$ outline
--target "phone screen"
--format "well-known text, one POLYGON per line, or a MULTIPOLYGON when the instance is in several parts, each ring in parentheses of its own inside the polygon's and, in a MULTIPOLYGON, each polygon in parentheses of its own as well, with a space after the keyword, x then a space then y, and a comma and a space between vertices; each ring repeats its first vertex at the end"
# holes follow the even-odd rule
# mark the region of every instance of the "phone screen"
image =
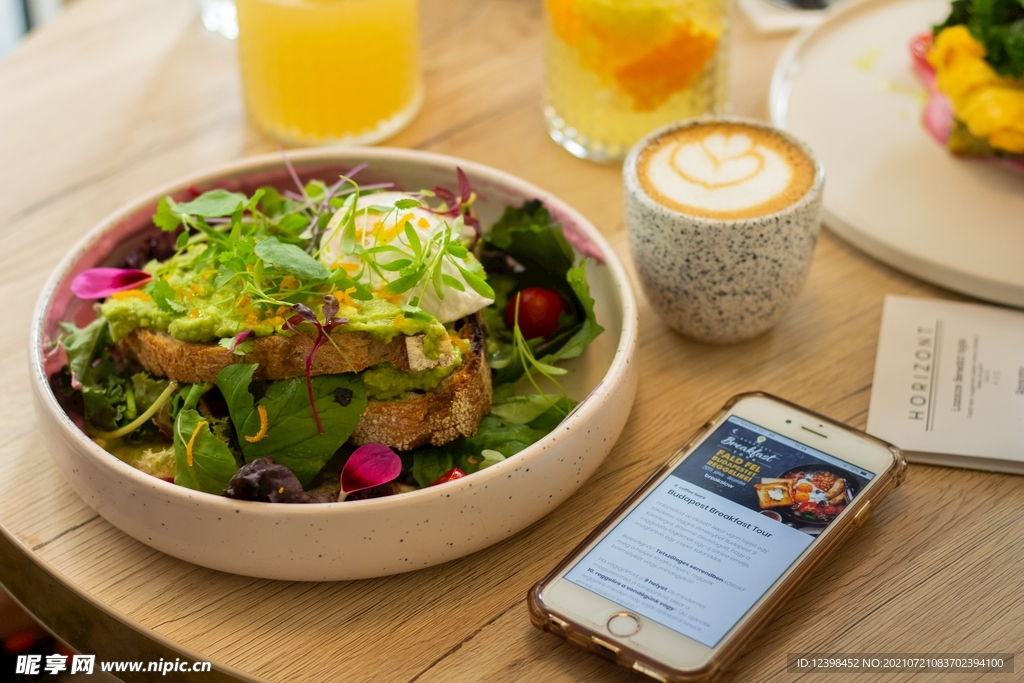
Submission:
POLYGON ((872 473, 799 442, 732 415, 707 438, 590 551, 564 575, 566 579, 707 646, 714 647, 873 477, 872 473))

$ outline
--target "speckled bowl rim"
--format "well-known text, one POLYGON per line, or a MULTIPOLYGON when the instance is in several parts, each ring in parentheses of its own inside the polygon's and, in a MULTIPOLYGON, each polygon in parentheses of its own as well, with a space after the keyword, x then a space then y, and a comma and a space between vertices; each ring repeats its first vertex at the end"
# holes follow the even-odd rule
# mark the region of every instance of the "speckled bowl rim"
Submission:
POLYGON ((706 116, 667 124, 651 132, 633 146, 623 165, 624 191, 646 208, 674 218, 682 217, 700 225, 719 228, 730 227, 742 222, 770 220, 781 215, 797 212, 820 198, 825 178, 824 166, 807 143, 788 132, 763 121, 738 116, 706 116), (772 213, 742 218, 713 218, 682 213, 664 206, 650 197, 644 189, 636 171, 636 166, 640 153, 649 145, 661 137, 680 129, 715 123, 729 123, 746 125, 775 133, 801 149, 813 163, 815 171, 813 183, 799 200, 772 213))
POLYGON ((94 243, 119 223, 165 196, 192 185, 202 185, 229 177, 236 178, 268 166, 283 165, 282 155, 275 153, 244 158, 182 177, 125 204, 108 215, 87 232, 65 255, 46 282, 34 310, 30 330, 30 352, 31 378, 46 413, 72 445, 98 464, 180 501, 201 501, 224 513, 238 510, 247 514, 297 517, 345 514, 344 510, 369 509, 391 510, 433 499, 445 486, 452 492, 508 476, 517 467, 543 455, 552 446, 569 435, 598 411, 604 399, 617 390, 637 347, 638 307, 630 279, 616 253, 595 226, 579 212, 552 194, 509 173, 475 162, 451 156, 421 151, 382 147, 354 148, 291 150, 286 153, 291 162, 359 163, 380 160, 461 167, 469 176, 482 176, 520 192, 524 198, 538 198, 558 216, 570 219, 583 235, 601 252, 619 295, 622 323, 618 343, 607 372, 575 410, 553 431, 537 442, 509 458, 472 475, 434 487, 380 498, 341 502, 295 505, 236 500, 181 487, 135 469, 98 446, 75 424, 59 405, 49 385, 43 354, 47 314, 55 292, 74 265, 94 243))

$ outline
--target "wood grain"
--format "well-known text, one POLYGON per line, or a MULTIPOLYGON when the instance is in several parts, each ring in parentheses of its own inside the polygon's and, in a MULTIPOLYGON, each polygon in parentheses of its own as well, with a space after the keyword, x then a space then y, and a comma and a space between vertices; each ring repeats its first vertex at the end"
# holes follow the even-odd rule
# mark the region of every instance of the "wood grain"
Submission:
MULTIPOLYGON (((0 464, 0 537, 27 562, 0 566, 0 575, 25 604, 48 605, 49 627, 110 660, 148 652, 150 642, 216 662, 225 674, 271 681, 636 680, 631 674, 531 628, 523 600, 529 587, 732 394, 756 388, 772 392, 860 427, 865 425, 882 300, 887 293, 956 298, 870 260, 827 234, 822 235, 806 289, 792 311, 771 333, 733 348, 697 345, 670 333, 641 298, 640 387, 627 428, 607 461, 582 489, 551 515, 506 542, 449 564, 406 575, 358 582, 305 584, 264 581, 218 573, 163 556, 112 528, 70 490, 46 455, 30 405, 26 351, 30 313, 46 276, 70 245, 104 215, 146 190, 214 164, 277 147, 247 121, 243 110, 233 44, 203 30, 187 0, 80 0, 59 20, 28 39, 0 68, 0 292, 6 318, 0 333, 0 464), (68 624, 77 605, 89 603, 97 610, 82 624, 68 624), (44 573, 68 588, 67 594, 42 594, 44 573)), ((736 665, 733 681, 827 681, 828 675, 802 677, 784 672, 787 652, 1021 652, 1024 641, 1024 517, 1024 489, 1016 477, 912 465, 907 482, 802 590, 736 665)), ((419 118, 387 144, 454 154, 509 171, 554 192, 582 211, 609 237, 626 260, 619 168, 575 160, 547 139, 540 110, 542 3, 538 0, 423 0, 423 40, 428 99, 419 118)), ((758 38, 740 18, 733 33, 732 100, 737 114, 764 118, 770 73, 785 40, 758 38)), ((928 675, 927 681, 1008 680, 1008 676, 928 675)))

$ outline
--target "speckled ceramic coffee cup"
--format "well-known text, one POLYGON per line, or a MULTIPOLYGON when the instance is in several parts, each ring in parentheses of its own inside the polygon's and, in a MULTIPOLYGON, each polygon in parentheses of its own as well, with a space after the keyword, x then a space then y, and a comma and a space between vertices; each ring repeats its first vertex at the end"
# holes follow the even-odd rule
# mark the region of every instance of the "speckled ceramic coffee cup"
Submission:
POLYGON ((821 165, 803 142, 766 124, 739 118, 706 118, 673 124, 652 132, 632 149, 624 164, 625 213, 630 247, 646 297, 668 325, 689 338, 706 343, 731 344, 755 337, 773 327, 784 316, 799 295, 806 280, 820 228, 820 214, 824 175, 821 165), (785 206, 756 216, 713 218, 683 211, 670 200, 656 201, 644 187, 652 187, 649 180, 642 181, 637 165, 651 145, 660 150, 665 139, 696 132, 683 129, 726 125, 775 134, 801 151, 812 166, 805 190, 785 206))

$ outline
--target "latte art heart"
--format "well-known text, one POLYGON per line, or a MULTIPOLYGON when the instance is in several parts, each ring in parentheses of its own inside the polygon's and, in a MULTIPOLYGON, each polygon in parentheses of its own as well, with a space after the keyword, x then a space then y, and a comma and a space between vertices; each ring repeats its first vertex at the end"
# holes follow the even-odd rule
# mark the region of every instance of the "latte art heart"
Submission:
POLYGON ((716 218, 745 217, 772 213, 796 201, 810 188, 813 177, 813 166, 809 158, 797 147, 774 132, 734 123, 716 123, 680 128, 654 142, 640 156, 637 171, 645 191, 657 201, 680 212, 716 218))
POLYGON ((677 143, 669 158, 670 164, 679 176, 688 182, 712 189, 739 184, 755 177, 764 170, 766 161, 763 152, 756 147, 748 136, 739 134, 726 137, 720 134, 712 134, 702 141, 685 144, 677 143))

